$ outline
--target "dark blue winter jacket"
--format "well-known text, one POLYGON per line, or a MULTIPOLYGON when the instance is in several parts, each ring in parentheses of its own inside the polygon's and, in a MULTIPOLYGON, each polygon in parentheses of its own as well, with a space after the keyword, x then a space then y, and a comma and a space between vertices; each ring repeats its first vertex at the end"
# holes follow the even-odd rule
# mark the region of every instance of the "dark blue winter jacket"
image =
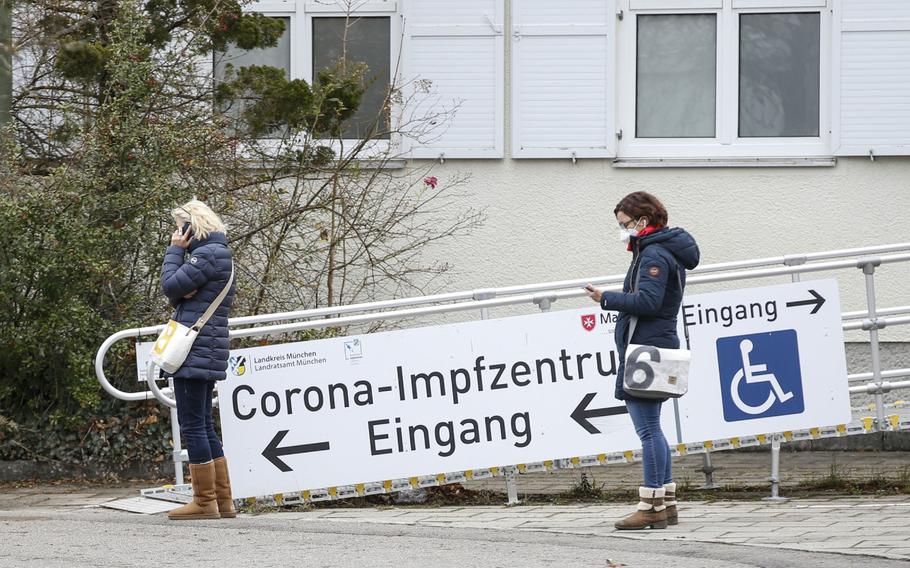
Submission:
MULTIPOLYGON (((171 245, 166 249, 161 276, 163 292, 176 308, 172 318, 183 325, 192 326, 222 291, 230 276, 232 268, 232 255, 224 233, 216 232, 201 240, 192 239, 187 249, 171 245), (197 291, 190 299, 182 298, 193 291, 197 291)), ((235 292, 235 284, 231 288, 221 304, 199 333, 184 364, 172 375, 177 378, 187 378, 205 380, 225 380, 229 354, 228 319, 235 292)))
POLYGON ((615 398, 622 400, 632 397, 623 391, 624 362, 631 316, 639 316, 631 343, 666 348, 679 348, 680 342, 677 333, 677 317, 682 299, 682 291, 677 276, 678 272, 684 289, 686 278, 685 269, 693 269, 698 265, 700 256, 699 249, 693 237, 682 228, 663 228, 639 238, 631 238, 633 259, 624 281, 623 292, 604 292, 601 301, 601 309, 619 312, 615 328, 615 339, 620 362, 615 383, 615 398), (637 290, 633 291, 636 273, 640 275, 637 290))

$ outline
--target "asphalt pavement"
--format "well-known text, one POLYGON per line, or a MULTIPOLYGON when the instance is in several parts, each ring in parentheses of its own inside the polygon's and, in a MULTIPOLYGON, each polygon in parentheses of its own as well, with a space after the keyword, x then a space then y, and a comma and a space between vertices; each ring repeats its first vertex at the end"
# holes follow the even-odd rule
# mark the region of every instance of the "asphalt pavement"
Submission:
MULTIPOLYGON (((0 568, 179 566, 210 564, 226 567, 312 566, 417 568, 457 566, 550 567, 554 565, 610 567, 744 567, 781 568, 910 566, 910 495, 891 492, 865 495, 813 495, 804 486, 830 477, 861 482, 883 477, 898 479, 907 475, 910 460, 904 452, 807 452, 782 456, 783 494, 794 497, 782 503, 752 499, 692 501, 681 490, 680 525, 663 530, 617 532, 613 522, 633 509, 633 504, 602 502, 476 506, 411 506, 355 508, 344 502, 307 510, 263 509, 257 514, 243 513, 235 520, 169 522, 164 513, 140 514, 108 509, 101 505, 125 498, 136 498, 146 482, 111 486, 94 483, 46 484, 30 483, 0 485, 0 568)), ((637 485, 640 463, 519 475, 519 495, 566 493, 584 471, 597 487, 630 489, 637 485)), ((729 488, 767 484, 767 453, 726 452, 712 454, 716 482, 729 488)), ((679 483, 694 488, 703 481, 701 456, 686 456, 673 462, 679 483)), ((506 490, 503 477, 466 483, 470 489, 506 490)))

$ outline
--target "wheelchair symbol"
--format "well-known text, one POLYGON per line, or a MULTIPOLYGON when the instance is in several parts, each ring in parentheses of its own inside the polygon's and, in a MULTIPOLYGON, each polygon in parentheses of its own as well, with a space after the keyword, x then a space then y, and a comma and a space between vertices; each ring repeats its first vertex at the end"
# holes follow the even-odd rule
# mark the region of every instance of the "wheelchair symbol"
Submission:
POLYGON ((743 412, 752 415, 762 414, 769 410, 774 404, 776 399, 783 403, 793 398, 794 394, 789 391, 785 393, 775 374, 767 372, 767 365, 763 364, 753 365, 750 359, 750 354, 753 350, 754 346, 751 340, 745 339, 738 344, 742 358, 742 367, 733 377, 730 389, 731 398, 736 407, 743 412), (746 404, 742 399, 739 393, 739 388, 743 378, 748 385, 763 382, 770 383, 771 389, 765 402, 757 406, 746 404))

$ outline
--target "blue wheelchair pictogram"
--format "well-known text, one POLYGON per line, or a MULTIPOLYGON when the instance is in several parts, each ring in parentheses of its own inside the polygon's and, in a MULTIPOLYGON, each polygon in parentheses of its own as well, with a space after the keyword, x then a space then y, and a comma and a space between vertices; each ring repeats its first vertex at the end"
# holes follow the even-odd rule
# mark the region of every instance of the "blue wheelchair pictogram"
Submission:
POLYGON ((727 422, 803 413, 804 403, 797 335, 796 331, 791 329, 772 332, 721 338, 716 341, 724 417, 727 422))

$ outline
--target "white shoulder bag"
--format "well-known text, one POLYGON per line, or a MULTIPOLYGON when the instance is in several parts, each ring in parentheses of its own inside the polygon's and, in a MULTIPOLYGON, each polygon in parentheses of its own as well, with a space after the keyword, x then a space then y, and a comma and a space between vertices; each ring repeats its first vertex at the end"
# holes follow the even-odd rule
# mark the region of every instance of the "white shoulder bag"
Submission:
MULTIPOLYGON (((638 319, 635 315, 631 320, 625 359, 625 367, 623 381, 623 390, 630 395, 641 398, 663 399, 680 397, 687 393, 691 351, 687 349, 671 349, 631 343, 638 319)), ((677 276, 681 293, 683 288, 679 271, 683 270, 677 263, 677 276)), ((689 347, 689 335, 684 319, 683 324, 687 347, 689 347)), ((637 290, 640 272, 636 271, 635 285, 632 291, 637 290)))
POLYGON ((153 346, 150 358, 153 363, 169 374, 176 372, 184 363, 199 332, 204 326, 224 300, 233 282, 234 271, 232 263, 231 274, 224 288, 205 312, 192 327, 188 327, 173 320, 169 320, 153 346))

